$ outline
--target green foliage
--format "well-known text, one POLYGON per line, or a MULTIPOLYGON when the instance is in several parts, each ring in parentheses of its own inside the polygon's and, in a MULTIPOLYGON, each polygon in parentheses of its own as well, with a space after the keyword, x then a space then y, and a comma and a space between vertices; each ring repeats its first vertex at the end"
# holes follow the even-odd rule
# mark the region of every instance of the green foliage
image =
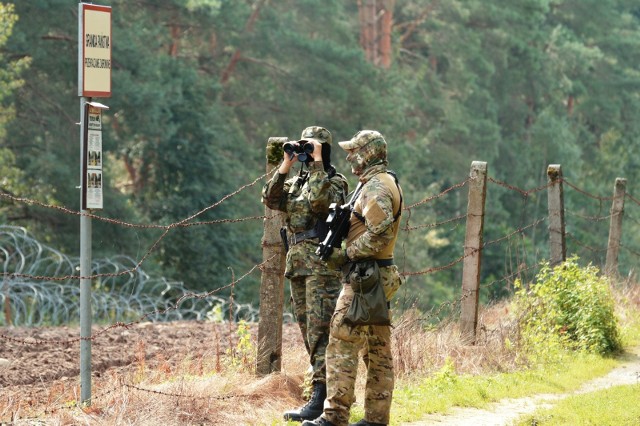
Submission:
POLYGON ((237 342, 234 348, 228 348, 226 352, 227 354, 226 362, 228 367, 238 371, 243 371, 248 372, 253 371, 256 357, 256 348, 252 341, 249 326, 244 320, 238 321, 236 333, 237 342))
MULTIPOLYGON (((608 194, 614 177, 640 178, 640 97, 640 15, 635 4, 626 0, 477 0, 425 3, 414 0, 396 0, 393 13, 392 66, 385 70, 366 60, 359 38, 361 27, 357 2, 298 0, 267 2, 207 0, 104 0, 112 9, 113 43, 112 95, 103 128, 105 216, 126 222, 169 225, 197 213, 264 173, 265 141, 274 135, 295 138, 310 124, 325 125, 337 141, 349 138, 360 128, 377 128, 388 138, 390 166, 399 173, 408 206, 466 179, 471 161, 488 161, 491 176, 525 190, 543 185, 547 164, 562 164, 565 176, 594 194, 608 194)), ((13 0, 0 9, 0 138, 0 170, 6 172, 2 188, 19 196, 76 209, 78 204, 77 4, 62 0, 13 0)), ((227 224, 213 224, 172 229, 145 259, 145 270, 181 282, 191 289, 214 290, 230 283, 229 267, 241 274, 260 261, 261 220, 227 224)), ((430 229, 423 227, 401 235, 396 256, 409 273, 447 265, 462 255, 464 228, 462 222, 430 229)), ((486 241, 501 237, 545 215, 545 197, 492 188, 487 195, 486 241)), ((79 229, 76 216, 31 206, 3 205, 2 219, 25 227, 64 253, 76 253, 79 229)), ((102 258, 122 254, 139 260, 159 238, 157 231, 94 221, 94 253, 102 258)), ((460 287, 460 264, 411 277, 404 289, 406 306, 416 305, 422 312, 454 299, 460 287)), ((482 280, 494 281, 505 275, 505 265, 532 265, 548 251, 544 233, 534 230, 506 248, 496 245, 483 251, 482 280)), ((411 210, 411 226, 421 226, 465 214, 465 188, 411 210)), ((259 188, 251 188, 192 221, 209 221, 261 215, 259 188)), ((580 226, 571 234, 588 246, 601 246, 606 230, 580 226)), ((258 278, 250 275, 235 291, 240 300, 256 303, 258 278)), ((626 225, 624 247, 640 247, 639 224, 626 225)), ((355 185, 341 150, 334 146, 332 162, 355 185)), ((510 288, 483 287, 482 300, 508 297, 510 288)), ((589 201, 567 192, 567 209, 583 212, 589 201)), ((632 250, 621 253, 621 265, 633 265, 632 250)), ((600 251, 588 258, 596 265, 603 261, 600 251)))
POLYGON ((458 381, 458 377, 455 370, 455 366, 453 361, 451 358, 447 358, 444 364, 439 371, 434 374, 433 378, 431 378, 432 384, 436 389, 442 390, 452 385, 455 385, 458 381))
POLYGON ((562 264, 551 268, 548 263, 544 263, 536 278, 536 282, 524 289, 520 283, 514 302, 515 314, 518 318, 525 349, 534 354, 544 354, 551 355, 556 351, 564 349, 591 352, 605 355, 620 351, 621 345, 618 324, 614 309, 614 302, 607 278, 598 275, 598 269, 591 265, 584 267, 578 266, 578 257, 572 257, 562 264))
MULTIPOLYGON (((29 58, 23 58, 16 60, 9 60, 5 53, 0 53, 0 141, 5 141, 7 125, 15 118, 15 108, 11 101, 11 95, 23 85, 24 81, 20 78, 21 74, 29 65, 29 58)), ((3 142, 0 148, 0 191, 17 196, 24 193, 25 188, 24 181, 25 175, 16 163, 16 158, 12 150, 7 147, 3 142)), ((13 5, 0 3, 0 52, 2 52, 13 32, 14 26, 18 19, 13 5)), ((21 207, 3 201, 0 205, 0 221, 5 224, 10 216, 20 215, 19 211, 21 207)))

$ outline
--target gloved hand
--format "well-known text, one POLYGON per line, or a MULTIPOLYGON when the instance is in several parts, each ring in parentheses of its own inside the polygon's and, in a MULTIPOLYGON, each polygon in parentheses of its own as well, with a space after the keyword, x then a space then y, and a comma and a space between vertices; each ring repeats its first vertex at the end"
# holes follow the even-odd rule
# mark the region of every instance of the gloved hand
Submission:
POLYGON ((348 258, 345 249, 339 248, 341 249, 333 248, 331 255, 327 258, 326 263, 329 269, 336 270, 341 269, 344 264, 348 262, 348 258))

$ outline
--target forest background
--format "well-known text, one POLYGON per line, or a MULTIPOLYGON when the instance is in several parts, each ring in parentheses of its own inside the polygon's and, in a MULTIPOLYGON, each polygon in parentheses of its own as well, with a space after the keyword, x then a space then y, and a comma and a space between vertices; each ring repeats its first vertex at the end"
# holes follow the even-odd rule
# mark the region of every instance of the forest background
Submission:
MULTIPOLYGON (((472 161, 486 161, 492 178, 526 190, 545 184, 548 164, 562 164, 564 176, 588 192, 610 196, 616 176, 627 178, 632 194, 640 176, 640 4, 631 0, 149 0, 104 0, 98 4, 112 6, 112 98, 99 100, 110 107, 103 113, 104 209, 96 213, 122 222, 164 225, 175 223, 210 206, 264 174, 266 141, 274 135, 297 139, 302 129, 313 124, 328 127, 335 141, 346 140, 362 128, 377 129, 388 139, 390 166, 398 173, 407 204, 419 202, 467 179, 472 161)), ((0 6, 0 192, 79 211, 79 102, 77 86, 77 2, 69 0, 4 0, 0 6)), ((219 288, 262 261, 262 219, 173 229, 143 262, 144 271, 202 292, 219 288)), ((79 216, 5 197, 0 199, 0 223, 24 227, 40 241, 70 256, 79 256, 79 216)), ((445 264, 461 255, 465 229, 461 223, 446 229, 424 229, 401 236, 402 268, 408 272, 445 264)), ((523 198, 517 191, 488 192, 486 234, 503 235, 546 214, 546 192, 523 198)), ((106 221, 93 221, 93 258, 126 256, 139 261, 164 231, 154 228, 129 227, 106 221)), ((460 291, 460 267, 411 277, 402 291, 404 304, 426 310, 454 298, 460 291)), ((482 280, 487 283, 519 264, 531 265, 548 257, 548 241, 541 230, 523 235, 517 244, 525 249, 512 247, 483 255, 482 280)), ((202 222, 264 215, 259 182, 197 218, 202 222)), ((413 223, 435 222, 467 213, 465 192, 411 214, 413 223)), ((587 246, 606 247, 607 226, 571 228, 572 236, 587 246)), ((253 273, 234 289, 236 299, 258 306, 260 277, 253 273)), ((565 205, 574 212, 596 214, 585 199, 566 194, 565 205)), ((625 244, 640 247, 639 221, 625 221, 625 244)), ((480 294, 485 302, 509 295, 509 286, 488 286, 480 294)), ((334 143, 333 163, 356 186, 342 152, 334 143)), ((604 252, 592 251, 580 256, 602 267, 604 252)), ((622 251, 621 262, 629 273, 629 253, 622 251)), ((596 207, 605 215, 609 205, 596 207)))

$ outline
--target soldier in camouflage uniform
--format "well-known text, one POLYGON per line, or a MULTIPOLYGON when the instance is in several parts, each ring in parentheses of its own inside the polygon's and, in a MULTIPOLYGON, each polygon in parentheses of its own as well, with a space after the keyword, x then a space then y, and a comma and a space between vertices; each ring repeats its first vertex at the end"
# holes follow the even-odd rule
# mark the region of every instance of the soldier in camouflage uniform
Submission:
POLYGON ((329 131, 323 127, 313 126, 302 131, 301 142, 313 144, 313 152, 306 161, 307 171, 302 166, 298 175, 288 179, 289 170, 298 160, 298 156, 286 154, 280 167, 263 189, 262 200, 269 208, 285 212, 289 248, 287 253, 285 275, 290 281, 291 294, 295 318, 301 331, 312 369, 312 392, 308 403, 299 409, 286 412, 283 417, 287 420, 300 421, 317 418, 322 412, 323 402, 326 396, 326 371, 325 354, 329 336, 329 325, 341 286, 340 272, 329 268, 315 253, 318 243, 324 239, 326 232, 326 220, 331 203, 344 204, 348 189, 346 177, 338 173, 330 163, 330 152, 332 137, 329 131))
MULTIPOLYGON (((402 192, 395 177, 387 169, 386 141, 378 131, 364 130, 357 133, 351 140, 338 143, 348 152, 347 159, 352 167, 352 172, 357 175, 362 186, 350 218, 350 226, 345 245, 346 249, 334 250, 327 262, 335 265, 374 259, 378 264, 386 301, 390 300, 404 281, 393 261, 393 252, 399 228, 399 219, 402 208, 402 192)), ((355 401, 354 389, 358 367, 358 354, 362 350, 367 372, 364 407, 364 418, 354 425, 388 425, 394 384, 393 362, 391 348, 391 327, 387 325, 351 325, 344 323, 344 317, 354 297, 354 292, 349 282, 344 282, 331 323, 329 344, 327 350, 327 395, 322 416, 312 421, 304 421, 301 426, 344 426, 348 424, 350 408, 355 401)))

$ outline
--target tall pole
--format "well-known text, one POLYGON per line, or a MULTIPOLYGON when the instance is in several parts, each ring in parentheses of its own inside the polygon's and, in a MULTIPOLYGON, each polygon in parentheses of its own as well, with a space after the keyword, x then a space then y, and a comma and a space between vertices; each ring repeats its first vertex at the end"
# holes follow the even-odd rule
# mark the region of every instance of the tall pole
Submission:
POLYGON ((92 320, 91 297, 91 280, 87 277, 91 276, 91 219, 86 215, 91 211, 84 209, 83 198, 84 194, 85 170, 84 165, 86 161, 85 146, 84 141, 87 134, 87 102, 91 102, 89 97, 80 97, 80 112, 81 116, 80 125, 80 202, 81 209, 80 222, 80 335, 80 404, 85 405, 91 405, 91 330, 92 320))
POLYGON ((91 97, 111 97, 111 64, 112 52, 111 7, 80 2, 78 6, 78 95, 80 99, 80 274, 80 301, 80 404, 91 405, 91 328, 92 324, 91 291, 92 256, 91 249, 92 232, 89 214, 92 209, 102 209, 102 158, 101 117, 93 110, 89 116, 89 104, 101 110, 109 107, 92 101, 91 97), (99 155, 100 161, 98 165, 94 160, 89 166, 87 151, 99 155), (91 186, 90 204, 86 194, 91 186), (91 127, 91 147, 89 143, 89 127, 91 127), (88 179, 88 170, 91 170, 91 185, 88 179))

